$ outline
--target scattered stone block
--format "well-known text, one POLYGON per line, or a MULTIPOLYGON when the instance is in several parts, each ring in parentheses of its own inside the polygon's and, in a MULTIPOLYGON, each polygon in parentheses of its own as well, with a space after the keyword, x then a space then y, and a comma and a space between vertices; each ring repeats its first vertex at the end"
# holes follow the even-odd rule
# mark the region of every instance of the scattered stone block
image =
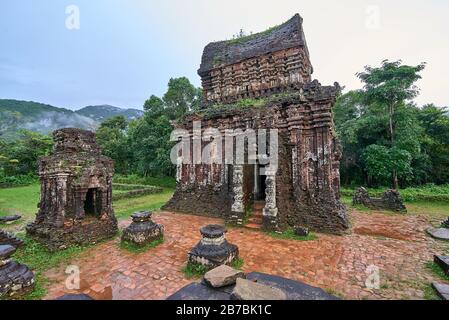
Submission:
POLYGON ((449 256, 435 256, 434 258, 434 262, 441 267, 446 274, 447 275, 449 276, 449 256))
POLYGON ((153 213, 145 211, 141 212, 137 212, 132 215, 132 221, 131 225, 124 230, 122 237, 122 241, 126 241, 134 244, 140 246, 144 246, 164 236, 164 228, 162 225, 154 223, 151 219, 153 213))
MULTIPOLYGON (((253 272, 246 275, 247 280, 255 281, 259 284, 279 289, 287 295, 287 300, 339 300, 339 298, 330 294, 319 288, 313 287, 301 282, 277 276, 255 272, 253 272)), ((203 282, 200 283, 196 282, 188 285, 171 296, 166 299, 168 300, 230 300, 235 285, 218 288, 213 288, 203 282)))
POLYGON ((243 301, 252 300, 287 300, 287 295, 281 290, 277 288, 272 287, 248 280, 238 278, 236 281, 236 285, 231 295, 231 300, 245 300, 243 301))
POLYGON ((9 258, 17 250, 13 246, 7 245, 2 245, 0 248, 0 299, 4 298, 20 296, 29 292, 34 288, 34 274, 27 266, 19 264, 9 258))
POLYGON ((301 226, 296 226, 295 225, 294 230, 295 235, 302 237, 307 237, 309 234, 309 229, 301 226))
POLYGON ((407 210, 398 191, 390 189, 383 194, 381 198, 373 198, 369 196, 368 190, 360 186, 356 191, 353 197, 353 205, 362 205, 372 209, 389 210, 403 213, 407 213, 407 210))
POLYGON ((6 216, 0 217, 0 224, 10 224, 17 221, 21 219, 23 217, 20 215, 12 215, 10 216, 6 216))
POLYGON ((228 242, 225 238, 226 229, 222 226, 218 225, 209 225, 202 228, 200 231, 203 238, 188 254, 188 262, 191 263, 201 264, 211 269, 225 264, 230 265, 239 255, 239 251, 237 246, 228 242))
POLYGON ((245 274, 242 271, 236 270, 226 265, 222 265, 208 272, 204 276, 204 282, 208 285, 214 288, 217 288, 229 286, 235 284, 238 278, 245 278, 245 274))
POLYGON ((427 233, 433 237, 434 238, 440 240, 444 240, 449 241, 449 229, 443 228, 429 228, 428 230, 427 228, 427 233))
POLYGON ((16 248, 18 248, 22 246, 24 241, 7 232, 2 230, 0 230, 0 245, 10 245, 16 248))
POLYGON ((449 285, 434 282, 433 281, 432 286, 436 291, 440 298, 441 298, 444 300, 449 300, 449 285))
POLYGON ((90 301, 94 300, 93 298, 88 295, 84 294, 66 294, 54 300, 63 301, 90 301))

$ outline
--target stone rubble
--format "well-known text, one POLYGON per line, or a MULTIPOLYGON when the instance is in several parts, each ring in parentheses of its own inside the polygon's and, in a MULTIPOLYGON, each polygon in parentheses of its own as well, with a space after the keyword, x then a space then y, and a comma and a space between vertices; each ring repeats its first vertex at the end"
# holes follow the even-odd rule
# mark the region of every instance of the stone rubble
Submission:
POLYGON ((398 191, 390 189, 383 194, 381 198, 373 198, 369 196, 368 190, 360 186, 355 192, 353 199, 353 205, 363 205, 369 208, 374 209, 389 210, 403 213, 407 213, 407 210, 402 200, 398 191))
POLYGON ((21 296, 31 291, 34 286, 34 274, 27 266, 19 264, 11 259, 11 255, 17 250, 13 246, 7 245, 0 245, 0 299, 4 298, 8 298, 21 296))
POLYGON ((219 288, 229 286, 235 284, 238 278, 245 278, 245 273, 239 270, 236 270, 226 265, 222 265, 212 270, 211 270, 204 275, 204 282, 208 285, 214 288, 219 288))
POLYGON ((259 300, 287 300, 287 296, 282 290, 255 282, 249 280, 238 278, 236 281, 236 285, 231 295, 231 300, 242 300, 246 301, 259 300))
POLYGON ((21 247, 24 243, 23 240, 22 240, 11 234, 3 230, 0 230, 0 245, 10 245, 16 248, 17 248, 21 247))

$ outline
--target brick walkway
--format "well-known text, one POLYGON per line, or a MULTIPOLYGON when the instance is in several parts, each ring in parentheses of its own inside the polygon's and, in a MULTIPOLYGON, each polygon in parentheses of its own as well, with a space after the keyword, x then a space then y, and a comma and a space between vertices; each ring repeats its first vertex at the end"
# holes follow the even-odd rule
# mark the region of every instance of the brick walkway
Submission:
MULTIPOLYGON (((365 213, 353 212, 353 234, 339 237, 319 234, 317 240, 305 242, 275 239, 259 231, 253 231, 246 229, 230 229, 227 235, 229 241, 238 245, 241 255, 245 262, 244 270, 248 272, 256 271, 278 275, 315 285, 348 299, 420 299, 424 298, 423 285, 432 282, 433 276, 424 269, 424 263, 431 260, 434 254, 448 252, 449 245, 438 242, 426 236, 424 231, 429 224, 425 216, 399 216, 376 213, 365 213), (365 284, 367 277, 366 270, 371 264, 380 268, 381 290, 367 290, 365 284)), ((97 299, 164 299, 192 281, 185 279, 180 270, 186 261, 187 253, 200 239, 199 228, 210 223, 220 223, 220 220, 202 217, 176 214, 164 212, 155 216, 154 220, 165 225, 166 231, 165 243, 142 254, 134 254, 120 249, 118 239, 101 244, 86 251, 72 264, 81 267, 81 289, 77 292, 65 290, 65 266, 45 273, 51 282, 46 299, 51 299, 66 293, 86 293, 97 299)))

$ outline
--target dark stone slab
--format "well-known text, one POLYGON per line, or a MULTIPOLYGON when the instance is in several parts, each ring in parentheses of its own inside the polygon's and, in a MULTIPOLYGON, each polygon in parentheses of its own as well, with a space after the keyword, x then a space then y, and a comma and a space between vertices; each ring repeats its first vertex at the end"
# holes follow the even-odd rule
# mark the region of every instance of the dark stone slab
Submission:
POLYGON ((434 262, 439 265, 448 276, 449 276, 449 256, 435 256, 434 258, 434 262))
POLYGON ((183 288, 171 296, 166 299, 169 300, 226 300, 230 300, 230 295, 229 288, 223 288, 213 289, 202 283, 192 283, 183 288))
POLYGON ((90 301, 94 300, 93 298, 85 294, 67 294, 56 299, 54 300, 63 301, 90 301))
POLYGON ((445 300, 449 300, 449 285, 445 284, 437 283, 433 282, 435 283, 432 283, 432 287, 434 288, 441 299, 445 300))
POLYGON ((257 282, 266 285, 278 288, 284 291, 287 295, 287 300, 339 300, 339 298, 330 294, 326 293, 323 289, 311 286, 301 282, 277 276, 273 275, 264 274, 262 273, 254 272, 247 275, 247 280, 257 280, 257 282))
POLYGON ((449 241, 449 229, 443 228, 429 228, 428 230, 427 228, 427 233, 433 237, 434 238, 440 240, 444 240, 449 241))
POLYGON ((11 234, 8 233, 2 230, 0 230, 0 245, 10 245, 16 248, 18 248, 22 246, 24 242, 20 239, 11 234))
POLYGON ((6 216, 0 217, 0 224, 4 224, 14 222, 21 219, 23 217, 20 215, 13 215, 11 216, 6 216))
POLYGON ((3 260, 8 259, 16 250, 16 248, 10 245, 0 245, 0 259, 3 260))
MULTIPOLYGON (((277 288, 283 291, 287 296, 287 300, 339 300, 338 297, 328 294, 322 289, 310 286, 301 282, 280 277, 261 273, 254 272, 247 275, 247 279, 250 280, 256 281, 261 284, 277 288)), ((214 289, 209 287, 204 283, 193 283, 183 288, 168 298, 168 300, 230 300, 231 295, 235 285, 214 289)))

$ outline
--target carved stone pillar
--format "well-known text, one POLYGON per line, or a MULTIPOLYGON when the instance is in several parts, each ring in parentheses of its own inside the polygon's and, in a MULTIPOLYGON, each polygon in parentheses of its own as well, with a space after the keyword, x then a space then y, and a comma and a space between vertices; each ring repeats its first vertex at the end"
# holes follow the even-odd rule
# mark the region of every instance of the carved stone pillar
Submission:
POLYGON ((64 226, 64 223, 66 214, 67 200, 67 186, 68 174, 57 174, 56 176, 56 180, 57 208, 55 222, 55 227, 60 228, 64 226))
POLYGON ((243 165, 237 165, 233 167, 233 184, 234 202, 232 206, 232 212, 230 218, 228 219, 230 223, 233 223, 238 225, 242 225, 245 213, 245 210, 243 200, 243 165))
POLYGON ((272 168, 268 168, 266 172, 266 205, 263 211, 263 228, 268 231, 273 230, 278 230, 277 216, 278 218, 278 210, 276 200, 276 170, 272 168))

